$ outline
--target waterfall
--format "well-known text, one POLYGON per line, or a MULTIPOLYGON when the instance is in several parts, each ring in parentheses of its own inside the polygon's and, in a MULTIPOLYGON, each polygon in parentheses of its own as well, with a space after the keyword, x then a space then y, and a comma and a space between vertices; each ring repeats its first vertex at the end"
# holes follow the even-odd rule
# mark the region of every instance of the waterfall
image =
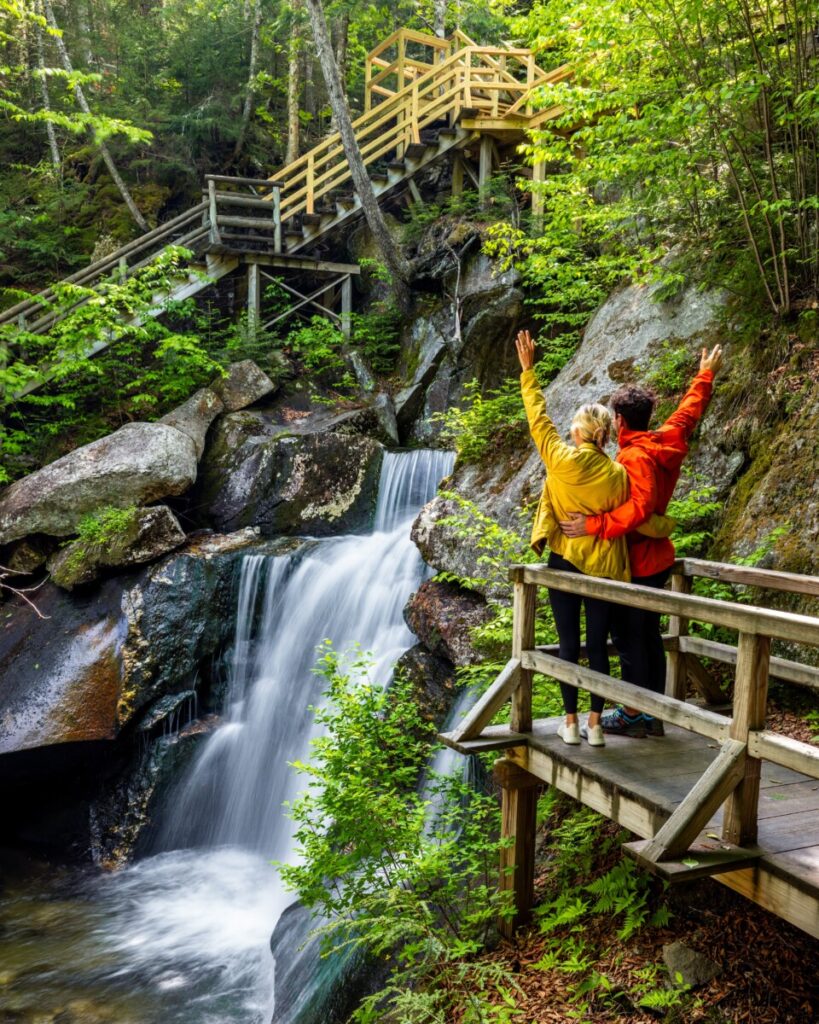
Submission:
POLYGON ((386 685, 396 659, 415 640, 403 621, 403 607, 427 571, 409 535, 413 518, 453 467, 451 453, 417 451, 385 454, 373 532, 368 534, 307 541, 283 556, 247 555, 242 561, 228 694, 223 724, 206 741, 166 804, 152 855, 121 872, 97 880, 86 909, 96 947, 76 945, 69 968, 82 978, 92 971, 97 992, 101 986, 122 1009, 121 1020, 141 1024, 269 1024, 274 1009, 273 964, 268 941, 279 917, 294 897, 282 891, 271 860, 288 860, 293 856, 292 827, 281 806, 298 793, 302 781, 286 764, 308 757, 316 728, 310 706, 320 702, 324 681, 313 672, 318 644, 328 638, 339 652, 357 644, 374 655, 372 677, 386 685))

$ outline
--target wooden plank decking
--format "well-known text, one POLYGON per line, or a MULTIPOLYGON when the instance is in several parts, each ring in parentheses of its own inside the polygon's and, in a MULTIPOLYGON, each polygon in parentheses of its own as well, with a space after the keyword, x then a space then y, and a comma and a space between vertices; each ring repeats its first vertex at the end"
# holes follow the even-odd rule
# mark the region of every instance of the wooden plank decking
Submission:
MULTIPOLYGON (((530 733, 512 733, 507 726, 486 727, 478 740, 456 741, 451 734, 440 737, 462 754, 503 748, 505 757, 544 782, 568 794, 646 839, 653 836, 700 778, 720 751, 719 742, 669 725, 665 737, 640 740, 608 736, 605 748, 566 745, 555 734, 561 718, 535 720, 530 733)), ((819 781, 779 765, 763 762, 758 811, 758 858, 750 866, 718 874, 714 878, 819 938, 819 781)), ((720 830, 722 810, 711 819, 706 831, 720 830)))

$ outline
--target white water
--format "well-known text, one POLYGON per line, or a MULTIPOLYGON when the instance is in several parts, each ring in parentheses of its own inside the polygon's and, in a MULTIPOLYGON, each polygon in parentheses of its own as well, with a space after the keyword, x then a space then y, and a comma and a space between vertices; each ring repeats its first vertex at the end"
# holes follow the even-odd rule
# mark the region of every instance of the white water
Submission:
POLYGON ((280 915, 293 898, 281 890, 271 860, 287 860, 293 855, 291 825, 281 805, 296 795, 302 782, 286 763, 307 758, 315 728, 309 706, 320 700, 324 682, 312 672, 319 643, 328 638, 340 652, 355 644, 374 654, 373 678, 386 684, 395 661, 414 639, 403 620, 402 609, 426 570, 408 533, 414 516, 451 468, 452 456, 438 451, 385 455, 374 532, 309 542, 290 554, 277 557, 249 556, 244 559, 239 590, 235 644, 225 722, 207 741, 167 807, 156 854, 119 873, 98 880, 86 906, 87 930, 62 967, 77 974, 80 986, 108 993, 122 1024, 269 1024, 274 1007, 273 966, 268 940, 280 915))

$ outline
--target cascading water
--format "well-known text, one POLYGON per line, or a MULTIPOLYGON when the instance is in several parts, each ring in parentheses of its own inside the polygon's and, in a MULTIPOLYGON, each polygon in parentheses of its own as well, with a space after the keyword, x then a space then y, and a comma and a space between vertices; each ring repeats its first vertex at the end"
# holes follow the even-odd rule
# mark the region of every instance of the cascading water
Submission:
POLYGON ((450 453, 420 451, 385 455, 374 529, 371 534, 305 542, 285 556, 247 556, 242 563, 231 677, 224 723, 208 740, 167 804, 153 855, 116 874, 97 879, 93 892, 83 892, 82 919, 74 926, 72 943, 59 954, 60 969, 50 972, 48 983, 63 992, 70 977, 70 991, 103 991, 122 1024, 269 1024, 274 1007, 273 964, 268 943, 273 927, 292 897, 281 890, 272 861, 292 857, 291 825, 281 806, 298 792, 299 779, 286 763, 307 757, 315 728, 310 706, 320 701, 323 681, 313 673, 317 645, 328 638, 339 652, 357 644, 374 655, 373 677, 386 683, 397 658, 414 641, 401 616, 406 601, 426 570, 409 536, 412 519, 453 465, 450 453))

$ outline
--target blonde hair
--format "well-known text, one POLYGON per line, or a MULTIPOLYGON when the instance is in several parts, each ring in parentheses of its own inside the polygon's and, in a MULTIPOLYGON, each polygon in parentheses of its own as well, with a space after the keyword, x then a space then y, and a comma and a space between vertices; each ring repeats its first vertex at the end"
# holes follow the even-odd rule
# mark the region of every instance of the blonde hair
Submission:
POLYGON ((596 403, 581 406, 574 415, 571 426, 572 430, 577 430, 583 442, 592 443, 602 449, 608 442, 612 426, 612 418, 610 412, 605 406, 596 403))

